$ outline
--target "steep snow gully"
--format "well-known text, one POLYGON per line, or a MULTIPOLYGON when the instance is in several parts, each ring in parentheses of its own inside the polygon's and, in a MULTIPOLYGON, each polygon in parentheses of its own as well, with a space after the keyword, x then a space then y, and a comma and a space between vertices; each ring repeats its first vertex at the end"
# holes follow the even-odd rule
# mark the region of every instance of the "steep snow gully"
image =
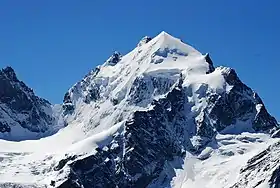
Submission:
POLYGON ((185 187, 200 188, 280 188, 279 157, 280 153, 279 126, 276 120, 268 112, 258 94, 243 83, 232 68, 214 66, 209 54, 204 55, 192 47, 165 32, 161 32, 157 37, 144 37, 131 52, 125 55, 116 52, 105 62, 91 71, 86 76, 67 91, 62 105, 52 105, 46 100, 36 96, 32 90, 19 80, 11 66, 0 70, 0 187, 37 188, 53 187, 62 188, 126 188, 131 187, 140 188, 144 187, 181 188, 185 187))

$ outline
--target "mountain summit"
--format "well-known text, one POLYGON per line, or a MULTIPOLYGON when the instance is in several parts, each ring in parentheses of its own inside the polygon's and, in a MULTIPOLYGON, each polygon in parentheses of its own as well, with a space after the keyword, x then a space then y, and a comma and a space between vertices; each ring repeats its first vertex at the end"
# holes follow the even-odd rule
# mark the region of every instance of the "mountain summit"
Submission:
MULTIPOLYGON (((246 180, 251 172, 256 173, 258 169, 263 169, 262 164, 255 164, 254 169, 245 166, 253 163, 250 159, 261 150, 265 150, 266 143, 272 143, 277 139, 271 138, 271 134, 277 133, 278 125, 276 121, 267 111, 260 97, 240 80, 237 74, 232 68, 222 67, 215 68, 209 54, 204 55, 192 47, 163 31, 155 38, 145 37, 140 41, 135 49, 125 55, 116 52, 104 63, 91 71, 80 81, 75 84, 65 93, 61 110, 54 109, 52 114, 56 114, 53 126, 63 127, 58 133, 40 140, 17 143, 18 151, 30 153, 20 158, 13 157, 17 165, 10 165, 6 155, 3 159, 0 170, 0 178, 4 185, 25 185, 38 187, 47 185, 53 187, 65 188, 120 187, 201 187, 200 182, 216 186, 218 182, 221 187, 246 187, 249 180, 253 185, 253 178, 246 180), (238 171, 244 167, 240 177, 242 184, 237 184, 238 171), (3 175, 1 169, 8 172, 15 172, 9 178, 3 175), (227 171, 224 166, 226 162, 230 164, 227 171), (240 165, 229 161, 240 160, 240 165), (26 143, 33 148, 27 147, 26 143)), ((263 182, 269 181, 269 175, 262 171, 263 182)), ((273 169, 268 167, 270 173, 274 173, 277 163, 273 163, 273 169)), ((272 158, 268 153, 264 158, 272 158)), ((256 160, 264 156, 257 156, 256 160)), ((5 147, 11 143, 6 143, 5 147)))

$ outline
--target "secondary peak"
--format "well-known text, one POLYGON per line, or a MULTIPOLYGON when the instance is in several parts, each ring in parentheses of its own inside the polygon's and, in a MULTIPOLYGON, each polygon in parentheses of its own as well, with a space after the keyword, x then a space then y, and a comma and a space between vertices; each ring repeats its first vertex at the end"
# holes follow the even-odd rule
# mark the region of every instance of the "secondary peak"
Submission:
POLYGON ((152 38, 148 36, 144 36, 146 37, 143 37, 140 41, 137 46, 138 47, 142 46, 142 45, 147 43, 152 40, 152 38))

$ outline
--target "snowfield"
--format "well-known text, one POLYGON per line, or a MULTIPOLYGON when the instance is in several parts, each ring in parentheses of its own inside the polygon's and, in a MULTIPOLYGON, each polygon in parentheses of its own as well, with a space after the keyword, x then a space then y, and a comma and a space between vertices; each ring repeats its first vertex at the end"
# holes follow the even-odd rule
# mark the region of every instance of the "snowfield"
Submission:
MULTIPOLYGON (((208 147, 197 157, 191 155, 185 159, 183 169, 176 170, 176 176, 173 180, 173 186, 171 187, 180 188, 188 187, 195 188, 228 188, 238 181, 239 176, 241 168, 245 166, 248 160, 260 152, 264 150, 270 145, 279 141, 279 139, 273 139, 265 134, 261 134, 243 133, 240 135, 217 135, 217 141, 219 141, 212 146, 214 147, 208 147)), ((262 188, 269 187, 268 185, 259 185, 258 188, 262 188)), ((251 181, 258 181, 257 179, 251 181)))
MULTIPOLYGON (((190 187, 195 188, 230 188, 238 179, 240 169, 245 166, 248 160, 274 143, 280 141, 280 139, 274 139, 266 134, 256 133, 243 133, 239 135, 232 135, 228 134, 222 135, 217 135, 217 143, 212 143, 212 146, 204 149, 200 155, 196 156, 188 153, 184 161, 183 166, 175 170, 176 175, 171 182, 171 187, 178 188, 186 188, 190 187)), ((83 154, 92 152, 97 145, 106 145, 106 142, 110 142, 110 135, 120 129, 122 125, 120 124, 113 128, 75 143, 71 143, 70 139, 66 137, 61 137, 60 133, 56 135, 38 140, 34 140, 18 142, 14 142, 1 140, 0 145, 1 150, 0 157, 0 182, 5 183, 10 182, 29 185, 32 183, 42 187, 47 184, 58 175, 51 171, 51 167, 54 167, 58 161, 64 157, 64 155, 83 154)), ((72 136, 76 135, 75 131, 64 133, 72 136)), ((264 188, 269 186, 262 185, 258 188, 264 188)), ((171 165, 179 163, 173 161, 171 165)), ((63 179, 63 174, 59 174, 63 179)), ((178 167, 176 164, 174 167, 178 167)))

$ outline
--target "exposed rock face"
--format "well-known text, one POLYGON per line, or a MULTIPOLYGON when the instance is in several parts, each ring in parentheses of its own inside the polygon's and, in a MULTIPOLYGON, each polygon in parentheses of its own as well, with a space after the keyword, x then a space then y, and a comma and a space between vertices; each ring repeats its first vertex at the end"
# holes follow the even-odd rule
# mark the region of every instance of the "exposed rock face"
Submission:
POLYGON ((213 62, 211 58, 210 57, 209 53, 207 53, 205 57, 206 62, 209 64, 209 71, 206 73, 210 73, 214 71, 215 70, 213 62))
POLYGON ((221 131, 230 125, 235 125, 239 120, 244 122, 249 121, 249 124, 252 124, 255 131, 265 131, 269 130, 277 125, 277 121, 267 111, 263 103, 257 94, 244 84, 241 82, 236 73, 233 69, 228 68, 223 71, 223 75, 226 81, 229 85, 231 87, 230 91, 223 93, 219 95, 210 95, 209 100, 208 115, 213 121, 213 125, 217 131, 221 131))
POLYGON ((105 65, 113 66, 117 64, 121 59, 121 57, 122 57, 120 53, 116 51, 117 52, 114 52, 112 56, 105 62, 105 65))
POLYGON ((12 129, 17 129, 21 127, 28 130, 32 132, 44 132, 48 129, 50 124, 52 124, 54 119, 51 115, 51 106, 48 101, 38 97, 34 94, 33 90, 27 87, 23 82, 18 80, 16 75, 14 71, 11 67, 7 67, 7 68, 0 70, 0 126, 0 133, 9 133, 13 131, 12 129))
POLYGON ((138 47, 142 46, 142 45, 147 43, 152 40, 152 38, 148 36, 144 36, 146 37, 143 37, 140 41, 137 46, 138 47))

